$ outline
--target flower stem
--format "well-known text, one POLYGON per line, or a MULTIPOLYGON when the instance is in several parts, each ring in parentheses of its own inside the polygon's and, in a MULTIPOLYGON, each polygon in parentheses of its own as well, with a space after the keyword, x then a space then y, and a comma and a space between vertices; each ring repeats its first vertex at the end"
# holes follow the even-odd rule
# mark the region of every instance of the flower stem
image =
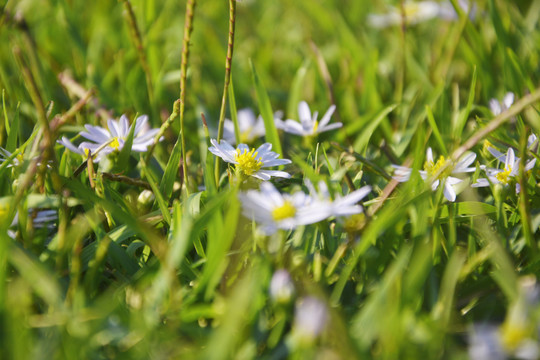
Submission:
POLYGON ((187 168, 185 140, 184 118, 185 96, 187 73, 187 68, 189 52, 189 45, 193 28, 193 19, 196 0, 188 0, 186 6, 186 11, 184 29, 184 35, 182 47, 181 63, 180 90, 179 116, 180 120, 181 151, 182 153, 182 166, 186 187, 186 189, 189 189, 189 178, 187 168))
MULTIPOLYGON (((225 74, 224 87, 221 106, 218 127, 218 135, 217 139, 218 143, 222 139, 223 133, 226 106, 227 96, 227 92, 230 81, 231 75, 231 68, 234 46, 235 16, 236 18, 236 0, 229 0, 229 31, 227 53, 225 65, 225 74)), ((217 185, 219 182, 219 170, 220 158, 216 157, 215 175, 217 185)))

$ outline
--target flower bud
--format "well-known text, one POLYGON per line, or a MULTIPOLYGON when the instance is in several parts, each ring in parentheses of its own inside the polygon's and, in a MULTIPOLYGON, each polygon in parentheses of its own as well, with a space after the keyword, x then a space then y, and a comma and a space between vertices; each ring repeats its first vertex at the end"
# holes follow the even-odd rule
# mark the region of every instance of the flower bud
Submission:
POLYGON ((281 269, 274 272, 270 284, 270 296, 275 302, 284 304, 289 303, 293 296, 295 292, 295 288, 290 275, 288 271, 284 269, 281 269))

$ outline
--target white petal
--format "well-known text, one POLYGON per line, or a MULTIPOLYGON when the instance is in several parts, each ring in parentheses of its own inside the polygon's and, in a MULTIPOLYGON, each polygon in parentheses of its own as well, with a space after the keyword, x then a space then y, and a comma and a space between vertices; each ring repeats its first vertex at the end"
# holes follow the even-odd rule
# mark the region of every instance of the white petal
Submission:
POLYGON ((444 194, 445 198, 449 201, 454 202, 456 198, 456 193, 454 189, 451 184, 447 183, 445 183, 444 190, 444 194))
POLYGON ((334 201, 334 205, 338 207, 343 206, 355 204, 370 193, 372 188, 370 187, 372 186, 366 186, 354 191, 347 195, 334 201))
POLYGON ((472 184, 471 187, 486 187, 490 185, 489 181, 487 179, 483 178, 479 178, 478 180, 477 178, 477 182, 472 184))
POLYGON ((303 101, 301 101, 298 106, 298 112, 300 121, 304 121, 302 120, 305 119, 311 120, 311 113, 308 105, 307 102, 303 101))
POLYGON ((510 92, 508 92, 504 97, 502 102, 506 110, 507 109, 511 107, 511 106, 514 102, 515 97, 514 93, 510 92))
POLYGON ((426 161, 430 162, 434 162, 433 155, 431 147, 428 147, 428 148, 426 152, 426 161))
POLYGON ((328 124, 336 108, 336 106, 335 105, 331 105, 330 107, 324 115, 322 119, 320 120, 319 125, 320 127, 324 127, 327 123, 328 124))
POLYGON ((329 125, 323 126, 319 126, 317 130, 318 133, 320 133, 332 130, 339 128, 340 128, 344 125, 340 122, 338 122, 329 125))
POLYGON ((505 169, 511 169, 513 168, 516 161, 515 160, 515 156, 514 152, 512 148, 509 148, 507 153, 507 157, 505 163, 505 169))
POLYGON ((528 171, 535 167, 536 158, 535 158, 526 163, 525 170, 526 171, 528 171))
POLYGON ((487 149, 498 161, 505 162, 506 160, 506 155, 494 148, 488 146, 487 149))
POLYGON ((269 180, 271 176, 272 177, 291 178, 291 175, 288 173, 283 171, 273 170, 260 170, 252 176, 259 178, 263 180, 269 180))
POLYGON ((491 99, 489 102, 489 106, 491 111, 493 115, 497 116, 498 115, 502 112, 501 106, 498 100, 494 99, 491 99))
POLYGON ((275 166, 284 165, 292 163, 292 161, 288 159, 275 159, 267 162, 263 163, 262 167, 270 167, 275 166))

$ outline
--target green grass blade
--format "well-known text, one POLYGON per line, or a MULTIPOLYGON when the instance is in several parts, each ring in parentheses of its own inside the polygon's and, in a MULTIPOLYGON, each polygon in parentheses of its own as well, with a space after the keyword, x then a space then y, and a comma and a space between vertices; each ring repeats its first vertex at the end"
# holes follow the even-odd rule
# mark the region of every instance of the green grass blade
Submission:
POLYGON ((266 140, 273 145, 273 151, 279 154, 283 155, 281 144, 275 124, 274 116, 269 98, 265 88, 258 76, 255 66, 250 59, 250 64, 252 72, 253 81, 260 110, 262 116, 264 121, 266 133, 266 140))

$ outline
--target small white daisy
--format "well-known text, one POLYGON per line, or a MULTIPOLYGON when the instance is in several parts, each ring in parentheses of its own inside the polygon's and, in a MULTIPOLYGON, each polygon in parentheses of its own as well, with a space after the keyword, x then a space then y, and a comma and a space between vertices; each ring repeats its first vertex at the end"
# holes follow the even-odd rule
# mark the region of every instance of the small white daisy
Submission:
MULTIPOLYGON (((490 183, 495 184, 509 185, 513 181, 515 181, 519 171, 520 158, 516 158, 513 149, 509 148, 506 155, 502 154, 489 146, 488 149, 499 161, 504 162, 504 169, 484 168, 488 178, 479 178, 476 183, 470 185, 473 187, 486 187, 490 185, 490 183)), ((530 170, 535 166, 536 159, 533 159, 525 164, 525 172, 530 170)), ((516 182, 516 193, 520 192, 520 186, 516 182)))
POLYGON ((500 114, 510 108, 513 103, 514 103, 515 97, 514 93, 510 92, 506 93, 501 102, 496 99, 491 99, 489 102, 489 106, 491 111, 494 116, 496 116, 500 114))
MULTIPOLYGON (((85 125, 86 131, 81 132, 80 135, 93 142, 85 145, 86 148, 94 152, 99 148, 106 144, 108 151, 121 150, 131 129, 127 116, 122 115, 118 121, 111 119, 108 120, 108 130, 98 126, 85 125)), ((134 136, 132 146, 132 150, 138 152, 145 152, 149 146, 153 144, 154 138, 160 129, 149 129, 147 115, 142 115, 136 119, 135 124, 134 136)))
MULTIPOLYGON (((265 135, 265 128, 262 116, 255 117, 255 113, 250 109, 242 109, 238 111, 237 116, 241 143, 253 143, 256 139, 265 135)), ((231 120, 225 118, 223 138, 231 144, 236 144, 234 124, 231 120)))
POLYGON ((244 193, 240 193, 239 197, 242 202, 244 215, 253 219, 260 224, 263 232, 268 235, 272 234, 279 229, 290 230, 296 228, 297 226, 310 224, 318 222, 326 218, 330 215, 329 209, 321 206, 309 196, 300 191, 290 194, 281 194, 270 182, 263 182, 260 191, 256 190, 250 190, 244 193))
POLYGON ((236 169, 244 175, 251 176, 264 180, 269 180, 272 176, 276 177, 289 178, 292 176, 288 173, 283 171, 273 170, 264 170, 261 168, 290 164, 292 160, 286 159, 278 159, 279 154, 271 151, 272 144, 266 143, 255 149, 251 149, 245 144, 239 144, 236 149, 230 145, 227 141, 223 140, 218 144, 217 140, 211 138, 211 143, 213 146, 209 147, 209 151, 229 163, 235 164, 236 169))
MULTIPOLYGON (((476 158, 476 154, 470 152, 463 155, 457 163, 446 165, 449 160, 440 155, 439 159, 436 162, 434 161, 432 149, 428 147, 426 154, 426 161, 424 165, 424 170, 420 170, 419 172, 422 179, 431 181, 431 187, 434 192, 440 185, 444 186, 443 194, 448 201, 454 202, 457 196, 454 185, 461 183, 464 180, 449 175, 454 174, 459 174, 473 172, 477 169, 474 167, 468 167, 473 163, 476 158), (441 172, 444 167, 445 169, 441 172)), ((404 182, 409 180, 412 170, 412 169, 401 166, 393 165, 395 169, 394 175, 394 179, 400 182, 404 182)))
POLYGON ((302 136, 312 136, 322 132, 324 132, 342 127, 343 124, 339 122, 338 123, 328 124, 336 108, 336 105, 331 105, 320 121, 317 120, 318 114, 316 110, 312 115, 307 103, 303 100, 298 106, 298 111, 300 122, 290 119, 283 121, 275 118, 276 127, 281 129, 289 133, 302 136))

